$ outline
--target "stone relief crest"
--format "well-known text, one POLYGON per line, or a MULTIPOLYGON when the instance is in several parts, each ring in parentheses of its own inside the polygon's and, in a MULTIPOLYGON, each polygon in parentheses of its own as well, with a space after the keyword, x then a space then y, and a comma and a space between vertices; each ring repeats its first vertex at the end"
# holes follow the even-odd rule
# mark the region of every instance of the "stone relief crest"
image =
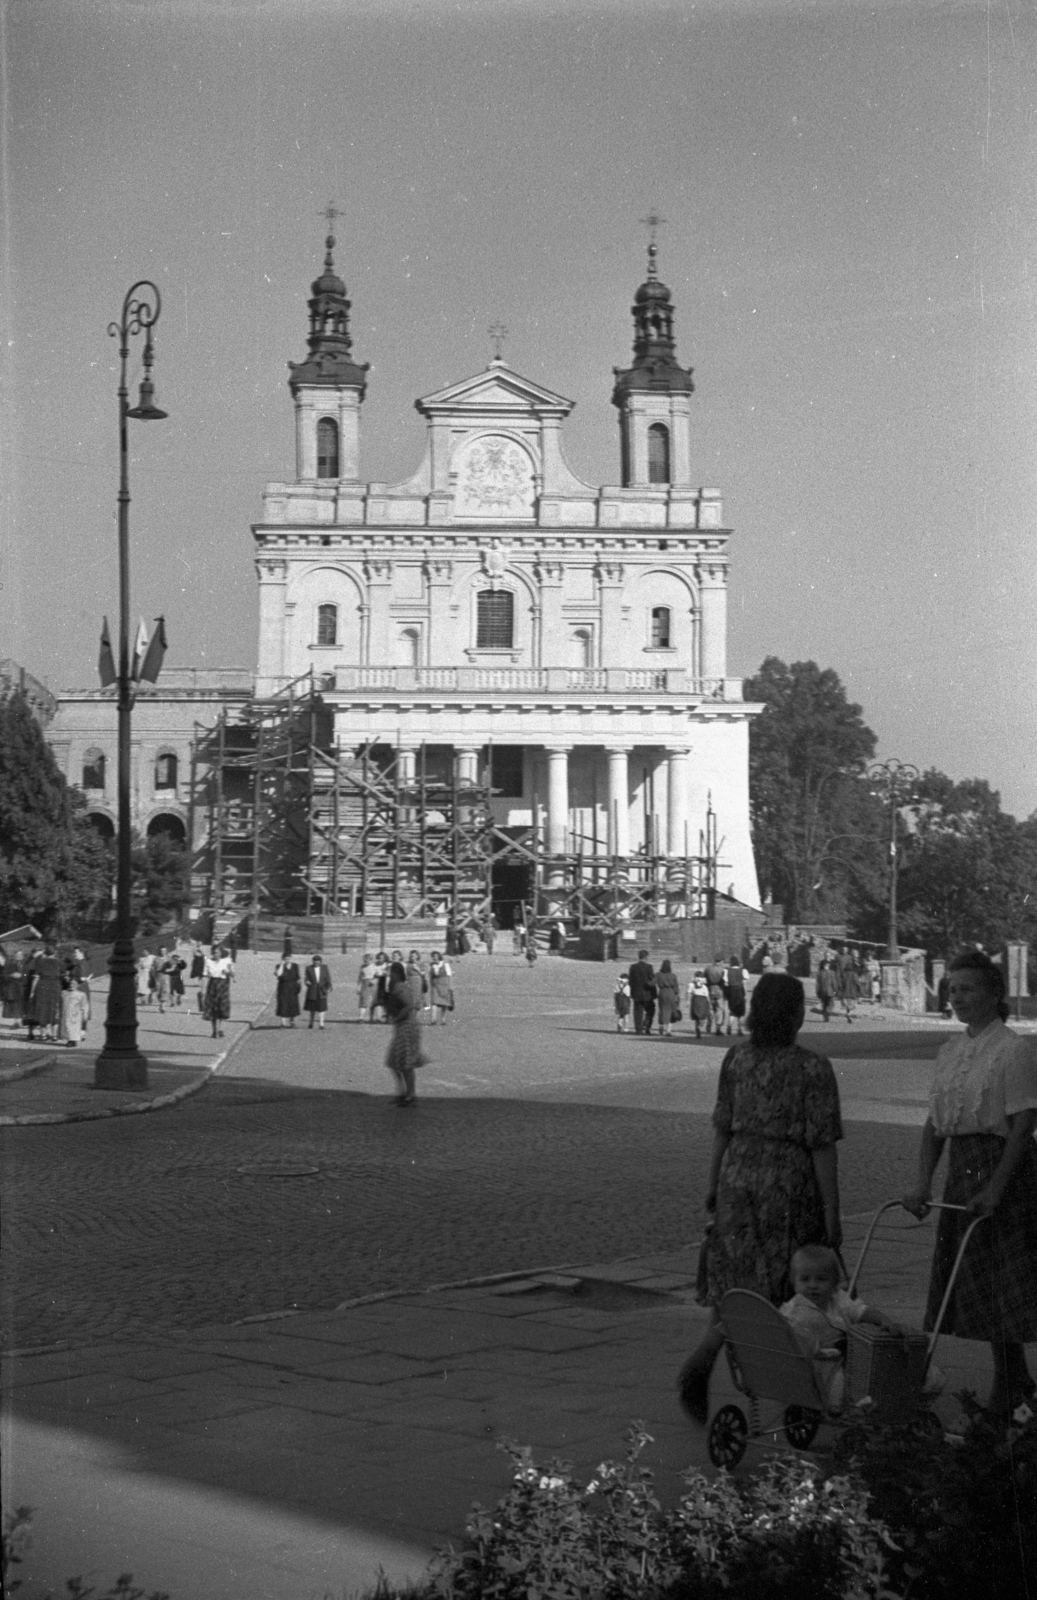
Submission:
POLYGON ((482 551, 484 570, 489 578, 502 578, 508 567, 509 561, 509 552, 507 548, 501 546, 495 539, 491 547, 482 551))
POLYGON ((463 516, 528 518, 533 515, 534 487, 534 471, 528 454, 511 439, 501 436, 484 436, 469 446, 460 461, 457 478, 457 512, 463 516))

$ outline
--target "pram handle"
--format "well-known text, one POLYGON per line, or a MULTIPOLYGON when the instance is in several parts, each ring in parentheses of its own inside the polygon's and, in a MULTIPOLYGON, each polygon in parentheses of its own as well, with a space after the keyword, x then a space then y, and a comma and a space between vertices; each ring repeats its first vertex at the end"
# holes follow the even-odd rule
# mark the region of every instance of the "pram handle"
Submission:
MULTIPOLYGON (((963 1234, 938 1313, 929 1337, 925 1366, 927 1371, 937 1341, 945 1314, 952 1294, 962 1259, 975 1227, 988 1218, 982 1215, 976 1215, 963 1234)), ((885 1203, 876 1211, 863 1242, 848 1289, 850 1296, 855 1297, 858 1280, 877 1225, 884 1213, 893 1208, 907 1209, 899 1199, 885 1203)), ((968 1206, 933 1200, 926 1203, 926 1210, 945 1210, 967 1212, 968 1206)))

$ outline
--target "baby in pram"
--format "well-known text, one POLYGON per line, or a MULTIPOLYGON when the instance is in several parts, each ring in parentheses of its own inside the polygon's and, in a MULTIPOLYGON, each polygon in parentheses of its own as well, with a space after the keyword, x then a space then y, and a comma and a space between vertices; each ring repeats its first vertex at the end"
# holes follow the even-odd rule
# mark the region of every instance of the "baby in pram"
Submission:
POLYGON ((791 1323, 800 1348, 813 1359, 818 1385, 830 1411, 838 1411, 842 1406, 847 1335, 851 1327, 859 1323, 871 1323, 897 1335, 904 1329, 881 1311, 851 1296, 840 1285, 841 1267, 834 1250, 822 1245, 809 1245, 798 1250, 792 1258, 791 1273, 794 1296, 780 1307, 781 1312, 791 1323))

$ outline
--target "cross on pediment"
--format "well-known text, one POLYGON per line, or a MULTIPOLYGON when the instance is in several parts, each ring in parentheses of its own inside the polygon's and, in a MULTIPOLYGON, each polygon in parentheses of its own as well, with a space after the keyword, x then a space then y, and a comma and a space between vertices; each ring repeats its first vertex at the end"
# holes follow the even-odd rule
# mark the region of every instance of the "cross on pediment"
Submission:
POLYGON ((495 359, 500 359, 502 347, 509 330, 498 320, 487 330, 495 346, 494 355, 495 359))

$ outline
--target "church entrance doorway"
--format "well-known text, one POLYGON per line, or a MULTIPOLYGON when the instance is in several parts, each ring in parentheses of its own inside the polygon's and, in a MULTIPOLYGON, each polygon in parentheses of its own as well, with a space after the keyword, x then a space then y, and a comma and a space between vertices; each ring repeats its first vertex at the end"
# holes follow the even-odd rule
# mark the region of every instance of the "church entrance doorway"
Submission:
POLYGON ((532 868, 528 862, 503 859, 493 861, 491 872, 491 908, 499 929, 510 930, 522 917, 521 909, 523 902, 529 903, 532 897, 532 868))

